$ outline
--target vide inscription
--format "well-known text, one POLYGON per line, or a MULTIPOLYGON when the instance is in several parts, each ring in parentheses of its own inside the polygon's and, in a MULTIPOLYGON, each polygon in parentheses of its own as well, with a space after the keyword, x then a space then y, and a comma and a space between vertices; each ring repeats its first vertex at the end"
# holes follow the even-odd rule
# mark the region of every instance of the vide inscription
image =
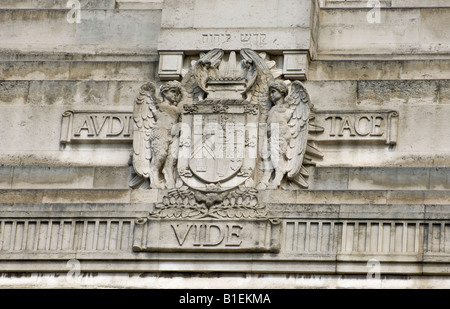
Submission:
POLYGON ((227 251, 250 252, 279 252, 280 223, 266 219, 240 220, 218 220, 214 219, 198 220, 181 219, 167 220, 141 218, 136 220, 134 234, 133 250, 139 252, 139 251, 162 252, 181 251, 190 252, 222 252, 227 251))

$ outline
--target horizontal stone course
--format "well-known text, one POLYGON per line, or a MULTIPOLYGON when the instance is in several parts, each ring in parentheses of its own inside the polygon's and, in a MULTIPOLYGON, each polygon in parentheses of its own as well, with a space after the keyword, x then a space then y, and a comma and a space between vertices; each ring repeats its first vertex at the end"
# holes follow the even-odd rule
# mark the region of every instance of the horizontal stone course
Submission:
POLYGON ((425 168, 350 168, 349 173, 349 182, 348 189, 359 189, 363 190, 391 188, 395 189, 429 189, 429 182, 430 178, 429 169, 425 168))
MULTIPOLYGON (((311 192, 319 191, 332 192, 349 191, 354 196, 350 197, 358 200, 367 199, 374 203, 381 198, 370 193, 380 191, 396 191, 395 195, 389 195, 388 199, 394 201, 405 198, 411 200, 419 200, 423 201, 431 197, 439 197, 439 192, 443 190, 450 190, 450 183, 449 178, 450 168, 446 167, 316 167, 309 178, 310 186, 308 190, 294 190, 278 191, 281 195, 294 202, 303 199, 306 203, 311 197, 311 192), (409 194, 410 189, 419 193, 409 194)), ((3 166, 0 169, 0 189, 125 189, 129 189, 128 185, 131 175, 130 166, 101 166, 95 167, 79 166, 3 166)), ((271 190, 267 190, 262 194, 269 199, 275 198, 270 195, 271 190)), ((322 198, 332 201, 335 197, 331 195, 327 198, 323 195, 322 198)))
POLYGON ((120 54, 124 53, 151 52, 155 53, 157 48, 161 17, 161 10, 143 10, 83 9, 79 11, 80 23, 71 22, 67 17, 69 10, 65 9, 54 10, 50 9, 0 9, 0 26, 3 30, 0 34, 1 51, 5 53, 15 52, 44 53, 50 53, 54 52, 61 53, 95 53, 99 51, 110 54, 115 53, 120 54), (14 36, 14 40, 9 39, 14 36))
MULTIPOLYGON (((300 213, 314 216, 319 215, 337 214, 344 209, 355 209, 347 212, 350 216, 353 210, 357 212, 364 211, 371 213, 395 212, 395 209, 403 209, 404 211, 415 212, 417 207, 429 209, 435 209, 430 214, 441 215, 446 213, 450 204, 450 190, 441 190, 437 191, 419 190, 400 191, 392 190, 369 190, 365 191, 355 190, 313 190, 291 191, 285 194, 285 191, 273 190, 267 190, 258 194, 258 202, 270 206, 270 210, 277 213, 276 217, 289 216, 300 213), (375 207, 382 207, 378 211, 375 207)), ((150 205, 161 202, 164 192, 156 189, 104 189, 0 189, 0 203, 11 205, 26 203, 33 203, 47 205, 57 204, 70 209, 70 205, 93 204, 123 204, 125 208, 129 205, 150 205)))
MULTIPOLYGON (((423 7, 423 8, 430 7, 450 7, 450 6, 446 0, 429 0, 425 1, 417 0, 381 0, 376 3, 382 8, 400 8, 423 7)), ((367 0, 324 0, 321 8, 343 8, 347 9, 356 8, 367 8, 368 4, 367 0)))
POLYGON ((14 167, 13 176, 11 186, 14 189, 28 188, 31 189, 38 188, 42 189, 49 188, 56 188, 60 189, 69 188, 83 188, 85 189, 92 188, 93 184, 93 169, 88 167, 23 167, 14 167))
POLYGON ((414 7, 405 10, 404 8, 386 9, 381 9, 379 22, 368 22, 367 16, 369 12, 367 7, 360 7, 353 9, 325 9, 320 11, 321 19, 319 30, 318 54, 322 57, 337 56, 342 59, 349 56, 355 58, 376 55, 381 58, 391 59, 395 56, 402 57, 408 57, 416 59, 438 58, 443 54, 448 54, 450 46, 448 33, 439 30, 448 27, 448 17, 449 7, 424 8, 414 7))
POLYGON ((346 59, 334 60, 330 59, 326 60, 319 56, 310 62, 310 68, 308 76, 308 80, 315 80, 334 81, 343 80, 372 81, 381 80, 385 82, 404 80, 414 84, 414 80, 439 80, 445 83, 449 78, 447 72, 450 67, 450 61, 447 59, 428 59, 418 60, 399 59, 377 60, 377 55, 371 55, 361 59, 346 59))
MULTIPOLYGON (((0 9, 64 9, 68 10, 67 1, 55 0, 3 0, 0 5, 0 9)), ((86 9, 114 9, 116 0, 79 0, 81 8, 86 9)))
POLYGON ((129 59, 125 56, 119 57, 113 61, 68 61, 62 60, 58 61, 42 60, 29 61, 18 60, 0 61, 0 75, 3 80, 9 80, 13 81, 24 80, 34 80, 38 81, 53 80, 61 81, 64 80, 78 81, 82 80, 89 81, 146 81, 155 74, 155 62, 151 61, 134 61, 134 58, 129 59))
MULTIPOLYGON (((422 271, 425 265, 435 266, 433 271, 443 275, 449 274, 438 266, 450 261, 450 243, 445 236, 450 229, 447 219, 429 221, 412 217, 407 220, 396 217, 385 218, 381 217, 341 218, 331 216, 320 218, 287 218, 283 220, 281 252, 277 254, 225 253, 221 254, 209 253, 158 254, 132 253, 130 247, 133 237, 133 215, 140 216, 145 213, 146 207, 141 207, 119 210, 120 205, 83 204, 78 207, 78 212, 66 211, 63 203, 37 207, 26 216, 22 211, 31 205, 20 204, 15 206, 9 206, 6 212, 2 212, 0 221, 1 239, 0 257, 3 272, 16 271, 17 265, 23 265, 22 272, 56 270, 63 265, 45 263, 49 268, 39 264, 43 261, 67 261, 75 258, 81 262, 84 271, 141 271, 144 264, 148 267, 146 271, 166 272, 171 271, 203 271, 229 272, 238 270, 255 273, 327 273, 341 273, 353 274, 362 273, 369 260, 380 262, 382 274, 415 274, 422 271), (105 268, 104 260, 114 268, 105 268)), ((412 212, 421 213, 418 208, 412 212)))
POLYGON ((0 166, 0 189, 6 189, 11 188, 12 174, 12 170, 13 168, 9 166, 0 166))
POLYGON ((70 108, 86 109, 86 106, 100 106, 104 108, 108 107, 109 110, 122 106, 128 106, 132 109, 133 103, 139 88, 145 82, 141 81, 74 81, 67 80, 59 81, 33 80, 31 81, 0 81, 0 87, 1 91, 0 96, 0 106, 8 107, 22 105, 30 104, 30 106, 61 106, 65 105, 70 108))
MULTIPOLYGON (((365 190, 304 190, 294 191, 268 190, 260 193, 260 200, 268 205, 269 216, 282 218, 281 252, 276 255, 271 254, 231 253, 216 254, 184 253, 133 253, 131 249, 134 219, 147 216, 164 192, 157 190, 105 189, 1 189, 0 194, 0 249, 1 271, 14 272, 21 266, 21 272, 46 271, 61 271, 70 259, 80 260, 84 272, 94 271, 157 272, 183 271, 192 272, 204 270, 225 273, 236 270, 254 273, 278 273, 357 274, 366 272, 369 259, 379 261, 383 274, 449 274, 442 265, 450 262, 450 243, 446 236, 450 230, 449 219, 449 190, 365 190), (426 204, 428 194, 436 194, 433 204, 426 204)), ((124 168, 101 167, 96 170, 102 177, 115 172, 125 172, 124 168)), ((30 169, 37 174, 44 173, 38 169, 30 169)))

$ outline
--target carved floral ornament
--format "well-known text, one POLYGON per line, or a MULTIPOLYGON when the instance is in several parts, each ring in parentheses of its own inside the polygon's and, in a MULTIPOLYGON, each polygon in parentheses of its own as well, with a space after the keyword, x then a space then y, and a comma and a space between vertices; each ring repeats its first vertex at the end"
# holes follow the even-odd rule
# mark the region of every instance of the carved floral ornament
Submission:
POLYGON ((322 154, 315 146, 310 134, 314 125, 314 109, 305 87, 298 81, 291 82, 281 78, 281 72, 265 53, 259 54, 249 49, 242 49, 239 53, 233 52, 226 54, 220 49, 214 49, 193 62, 181 81, 170 81, 160 86, 158 97, 156 86, 150 82, 143 85, 135 101, 133 117, 134 121, 132 164, 135 171, 130 186, 134 188, 156 188, 169 190, 162 203, 158 204, 154 215, 161 217, 257 217, 265 213, 255 198, 259 189, 291 189, 308 187, 306 166, 315 164, 314 159, 321 158, 322 154))

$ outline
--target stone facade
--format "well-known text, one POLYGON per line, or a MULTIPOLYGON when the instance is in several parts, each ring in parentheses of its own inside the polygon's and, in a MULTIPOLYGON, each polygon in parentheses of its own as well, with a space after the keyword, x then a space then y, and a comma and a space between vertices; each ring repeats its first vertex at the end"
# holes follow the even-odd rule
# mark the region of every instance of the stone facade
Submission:
MULTIPOLYGON (((230 287, 290 288, 307 287, 371 287, 450 288, 450 196, 450 37, 448 33, 450 6, 447 1, 385 0, 375 1, 299 0, 182 0, 8 1, 0 2, 0 262, 0 287, 230 287), (242 168, 257 166, 261 154, 240 166, 242 181, 236 179, 231 160, 216 161, 231 169, 214 175, 210 166, 203 176, 200 164, 178 159, 177 167, 192 168, 196 181, 177 170, 173 185, 158 185, 137 166, 152 163, 148 156, 136 158, 137 143, 159 140, 148 138, 156 128, 138 135, 136 102, 152 105, 165 99, 160 87, 178 81, 184 106, 175 122, 195 127, 195 116, 224 117, 230 122, 261 122, 260 114, 251 114, 260 94, 269 98, 269 82, 263 85, 261 76, 284 82, 292 93, 308 100, 299 101, 286 97, 289 107, 308 105, 308 137, 295 144, 303 163, 296 165, 302 180, 290 182, 288 170, 281 171, 284 181, 273 187, 258 187, 260 178, 242 168)), ((184 134, 160 141, 179 145, 184 134)), ((289 118, 293 126, 301 123, 289 118)), ((157 149, 152 158, 162 153, 157 149)))

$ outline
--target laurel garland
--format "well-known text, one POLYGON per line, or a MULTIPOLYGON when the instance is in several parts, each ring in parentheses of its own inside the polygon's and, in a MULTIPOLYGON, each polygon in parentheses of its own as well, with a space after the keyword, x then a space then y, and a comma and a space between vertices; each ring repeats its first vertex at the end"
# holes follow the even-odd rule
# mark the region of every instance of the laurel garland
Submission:
POLYGON ((249 188, 242 186, 234 190, 220 193, 202 193, 198 191, 194 191, 186 187, 170 190, 163 198, 161 203, 156 204, 155 211, 151 212, 149 217, 153 218, 176 219, 186 218, 197 219, 210 217, 215 218, 261 218, 265 217, 267 213, 264 205, 259 203, 257 197, 257 190, 253 188, 249 188))

